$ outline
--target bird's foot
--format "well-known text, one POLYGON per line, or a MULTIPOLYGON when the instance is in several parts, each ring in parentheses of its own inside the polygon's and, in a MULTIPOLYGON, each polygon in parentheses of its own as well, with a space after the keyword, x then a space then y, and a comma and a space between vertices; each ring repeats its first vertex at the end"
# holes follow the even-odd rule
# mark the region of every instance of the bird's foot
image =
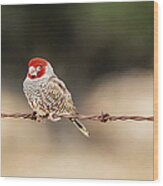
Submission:
POLYGON ((54 114, 50 114, 48 117, 48 119, 54 122, 56 122, 62 119, 60 118, 62 117, 55 117, 55 115, 54 114))
POLYGON ((44 120, 42 119, 48 118, 49 114, 47 114, 43 116, 38 115, 37 112, 34 111, 32 114, 31 119, 38 122, 39 123, 40 123, 44 120))
POLYGON ((42 122, 43 118, 43 117, 38 115, 37 112, 34 111, 32 114, 31 119, 39 123, 42 122))
POLYGON ((37 112, 33 112, 31 118, 31 119, 36 121, 37 119, 37 112))
POLYGON ((37 116, 36 122, 37 121, 39 123, 41 123, 43 121, 43 117, 41 116, 37 116))

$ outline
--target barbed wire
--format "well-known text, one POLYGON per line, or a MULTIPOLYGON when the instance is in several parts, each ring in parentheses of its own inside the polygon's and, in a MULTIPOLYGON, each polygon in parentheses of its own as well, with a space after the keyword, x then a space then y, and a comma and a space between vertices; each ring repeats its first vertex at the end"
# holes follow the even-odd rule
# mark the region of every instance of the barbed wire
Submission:
MULTIPOLYGON (((91 115, 73 114, 61 114, 57 115, 53 114, 52 117, 54 120, 58 118, 75 119, 84 120, 88 120, 104 122, 111 121, 125 121, 129 120, 138 121, 154 121, 154 117, 152 116, 147 117, 141 116, 114 116, 107 113, 102 113, 99 115, 91 115)), ((33 114, 29 113, 15 113, 11 114, 1 113, 1 118, 4 119, 28 119, 33 120, 33 114)), ((43 119, 46 119, 48 117, 43 117, 43 119)))

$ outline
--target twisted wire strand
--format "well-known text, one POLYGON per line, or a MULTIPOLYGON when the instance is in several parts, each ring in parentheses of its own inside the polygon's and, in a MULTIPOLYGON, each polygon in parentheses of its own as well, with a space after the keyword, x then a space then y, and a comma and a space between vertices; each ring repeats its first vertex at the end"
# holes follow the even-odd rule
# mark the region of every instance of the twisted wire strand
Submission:
MULTIPOLYGON (((57 115, 53 114, 52 117, 53 119, 62 118, 71 119, 88 120, 104 122, 113 121, 129 121, 127 120, 136 121, 154 121, 154 117, 152 116, 147 117, 141 116, 113 116, 107 113, 102 113, 99 115, 91 115, 73 114, 61 114, 57 115)), ((33 115, 29 113, 15 113, 11 114, 1 113, 1 118, 4 119, 28 119, 33 120, 33 115)))

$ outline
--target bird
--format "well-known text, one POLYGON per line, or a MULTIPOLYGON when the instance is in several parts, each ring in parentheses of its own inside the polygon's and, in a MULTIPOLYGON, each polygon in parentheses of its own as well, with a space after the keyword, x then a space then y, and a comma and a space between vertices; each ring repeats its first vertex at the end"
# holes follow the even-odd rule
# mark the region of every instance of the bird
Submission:
MULTIPOLYGON (((53 115, 68 114, 79 114, 75 106, 70 92, 63 81, 59 78, 58 77, 54 71, 52 66, 48 60, 41 57, 35 57, 31 59, 30 59, 28 63, 28 71, 25 79, 23 83, 23 89, 25 96, 27 99, 28 103, 33 111, 32 116, 32 118, 38 121, 42 118, 47 117, 51 120, 53 121, 57 121, 61 119, 59 116, 57 119, 54 119, 53 115)), ((72 118, 68 119, 73 123, 76 128, 86 137, 90 137, 90 133, 83 123, 77 119, 72 118)))

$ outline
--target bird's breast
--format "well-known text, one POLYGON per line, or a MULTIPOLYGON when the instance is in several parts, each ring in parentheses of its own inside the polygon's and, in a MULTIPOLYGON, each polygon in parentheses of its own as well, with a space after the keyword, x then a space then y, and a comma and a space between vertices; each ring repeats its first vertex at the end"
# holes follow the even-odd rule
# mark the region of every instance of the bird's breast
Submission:
POLYGON ((47 82, 45 81, 29 81, 28 79, 26 80, 25 81, 23 85, 23 89, 28 101, 28 102, 32 108, 33 109, 35 110, 39 108, 43 104, 42 95, 43 94, 46 92, 47 86, 47 82))

